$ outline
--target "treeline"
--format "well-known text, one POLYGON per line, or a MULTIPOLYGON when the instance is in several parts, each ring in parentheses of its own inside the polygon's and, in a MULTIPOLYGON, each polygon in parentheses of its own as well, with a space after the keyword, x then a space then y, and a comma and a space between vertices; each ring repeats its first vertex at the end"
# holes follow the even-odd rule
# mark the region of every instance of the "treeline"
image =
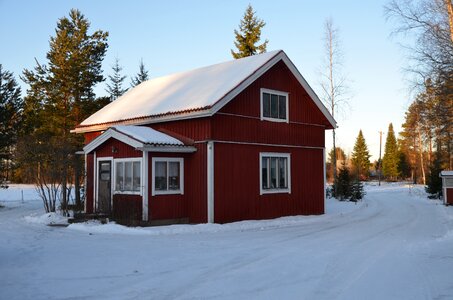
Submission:
POLYGON ((393 0, 386 7, 386 13, 388 18, 396 20, 399 26, 395 29, 395 33, 411 33, 415 38, 415 43, 406 45, 409 59, 408 72, 414 76, 413 82, 415 95, 411 104, 406 111, 404 125, 398 141, 401 156, 401 164, 405 166, 401 170, 402 175, 410 177, 414 182, 427 184, 429 193, 439 196, 441 183, 439 177, 439 172, 444 169, 453 170, 452 143, 453 103, 453 9, 451 0, 422 0, 409 2, 405 1, 393 0))
MULTIPOLYGON (((94 92, 94 86, 106 80, 103 75, 102 64, 108 48, 108 32, 100 30, 90 33, 90 23, 79 10, 73 9, 68 16, 58 20, 55 35, 50 38, 49 44, 50 48, 46 55, 46 64, 36 61, 36 66, 31 70, 25 69, 20 77, 28 86, 25 96, 21 96, 21 90, 14 75, 0 66, 0 182, 4 188, 8 182, 36 183, 47 211, 55 211, 55 205, 61 202, 64 210, 70 194, 74 195, 76 205, 81 206, 81 196, 79 192, 73 193, 72 188, 78 191, 83 178, 83 156, 75 154, 83 148, 83 136, 69 133, 80 122, 127 91, 124 81, 127 77, 121 74, 122 69, 117 58, 112 67, 112 75, 108 76, 106 87, 108 96, 98 98, 94 92)), ((148 72, 141 60, 138 73, 131 80, 130 86, 135 86, 148 79, 148 72)))
MULTIPOLYGON (((79 123, 104 106, 118 98, 128 90, 119 60, 115 58, 109 77, 104 79, 102 66, 108 47, 108 32, 101 30, 90 32, 90 23, 78 9, 72 9, 68 16, 58 20, 54 35, 50 39, 45 65, 36 60, 36 66, 31 70, 25 69, 19 78, 29 86, 23 98, 15 76, 0 65, 0 185, 5 188, 8 182, 35 183, 43 200, 46 211, 55 211, 57 204, 64 211, 68 210, 68 203, 75 203, 75 207, 82 208, 83 196, 81 185, 84 177, 82 148, 84 144, 83 137, 69 132, 79 123), (94 87, 107 80, 105 90, 109 96, 99 97, 94 94, 94 87), (75 195, 72 202, 69 195, 75 195)), ((266 52, 267 40, 260 44, 261 30, 266 23, 257 17, 252 7, 248 5, 238 29, 234 31, 236 51, 231 50, 231 54, 235 59, 266 52)), ((134 87, 149 79, 148 71, 141 59, 138 73, 130 79, 130 87, 134 87)))

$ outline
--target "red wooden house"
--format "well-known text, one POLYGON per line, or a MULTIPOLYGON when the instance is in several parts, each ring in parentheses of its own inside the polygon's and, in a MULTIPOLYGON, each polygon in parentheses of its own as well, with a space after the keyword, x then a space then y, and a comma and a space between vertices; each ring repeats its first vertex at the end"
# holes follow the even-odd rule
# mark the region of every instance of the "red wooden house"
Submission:
POLYGON ((335 128, 336 122, 283 50, 266 53, 147 81, 134 88, 81 123, 73 132, 85 134, 86 177, 86 213, 107 213, 118 219, 132 218, 137 221, 153 223, 165 222, 169 223, 184 222, 196 223, 211 222, 221 223, 250 219, 265 219, 291 215, 323 214, 325 195, 325 130, 335 128))

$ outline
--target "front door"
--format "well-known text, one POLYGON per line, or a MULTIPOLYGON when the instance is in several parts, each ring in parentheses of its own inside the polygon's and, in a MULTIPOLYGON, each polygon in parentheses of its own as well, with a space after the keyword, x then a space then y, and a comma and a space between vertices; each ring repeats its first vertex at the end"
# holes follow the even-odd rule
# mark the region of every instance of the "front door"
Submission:
POLYGON ((99 161, 98 183, 98 201, 97 212, 101 213, 110 214, 111 208, 111 161, 99 161))

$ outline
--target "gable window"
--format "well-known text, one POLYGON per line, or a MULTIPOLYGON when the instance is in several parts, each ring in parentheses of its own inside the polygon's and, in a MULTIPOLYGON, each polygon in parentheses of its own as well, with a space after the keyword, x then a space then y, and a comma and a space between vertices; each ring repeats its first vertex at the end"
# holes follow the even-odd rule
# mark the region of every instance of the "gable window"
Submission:
POLYGON ((152 160, 152 195, 161 194, 183 194, 184 171, 183 158, 171 158, 153 157, 152 160))
POLYGON ((271 193, 290 193, 291 187, 290 157, 290 153, 260 153, 260 194, 271 193))
POLYGON ((288 122, 288 93, 284 92, 271 90, 267 89, 261 89, 261 120, 264 120, 280 122, 288 122))
POLYGON ((115 159, 114 161, 115 165, 114 169, 115 175, 114 177, 115 181, 115 193, 140 193, 141 189, 141 159, 115 159))

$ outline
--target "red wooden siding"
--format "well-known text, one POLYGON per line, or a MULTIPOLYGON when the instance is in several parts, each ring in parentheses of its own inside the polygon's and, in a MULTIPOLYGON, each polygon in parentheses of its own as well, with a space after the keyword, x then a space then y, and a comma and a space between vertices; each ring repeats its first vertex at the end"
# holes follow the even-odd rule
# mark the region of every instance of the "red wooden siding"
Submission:
POLYGON ((185 192, 189 200, 190 200, 188 208, 189 219, 191 223, 200 223, 207 222, 207 143, 201 143, 195 145, 198 151, 190 155, 187 161, 185 175, 185 192))
POLYGON ((266 147, 216 143, 214 147, 215 159, 215 187, 214 192, 215 212, 214 210, 215 222, 221 223, 249 219, 264 219, 292 215, 299 215, 320 214, 324 213, 323 149, 313 149, 266 147), (270 152, 291 153, 291 193, 266 194, 260 195, 260 181, 261 171, 259 167, 259 152, 270 152))
POLYGON ((112 215, 114 219, 122 223, 128 224, 135 224, 142 220, 142 197, 139 195, 113 194, 113 198, 112 215))
POLYGON ((148 216, 149 220, 179 219, 188 217, 188 205, 189 199, 185 190, 183 195, 179 194, 163 195, 156 195, 152 196, 152 179, 153 175, 152 170, 152 157, 180 157, 184 158, 184 187, 187 188, 186 184, 187 180, 186 178, 188 173, 186 169, 188 154, 184 153, 179 154, 175 153, 163 153, 149 152, 148 181, 149 190, 148 197, 148 216))
POLYGON ((113 138, 110 138, 95 150, 97 157, 99 157, 127 158, 142 157, 143 152, 113 138))
MULTIPOLYGON (((289 92, 289 122, 296 122, 322 125, 329 127, 328 121, 294 76, 283 62, 279 62, 239 94, 236 98, 226 105, 219 111, 222 113, 237 114, 260 118, 260 89, 263 88, 286 92, 289 92)), ((215 133, 217 128, 211 129, 215 133)))
POLYGON ((91 153, 86 156, 86 180, 87 184, 85 192, 86 209, 86 213, 93 213, 93 205, 94 197, 93 199, 94 185, 94 155, 91 153))
POLYGON ((324 142, 325 132, 323 127, 306 125, 301 124, 273 122, 227 115, 215 115, 213 118, 213 125, 214 129, 213 140, 227 141, 248 142, 269 144, 290 145, 299 145, 315 147, 324 147, 324 142))
POLYGON ((86 145, 92 141, 102 133, 101 131, 97 131, 95 132, 90 132, 84 133, 84 141, 85 145, 86 145))
POLYGON ((211 135, 211 122, 209 118, 197 118, 195 119, 191 119, 176 121, 167 122, 155 124, 150 124, 149 126, 156 130, 163 129, 173 132, 194 140, 197 141, 209 139, 211 135))
POLYGON ((148 196, 149 202, 149 220, 157 220, 174 219, 189 218, 189 222, 194 223, 201 223, 207 221, 207 214, 206 195, 207 191, 206 182, 206 143, 195 144, 198 152, 192 153, 161 153, 149 152, 149 175, 148 180, 149 192, 148 196), (177 194, 173 195, 158 195, 152 196, 152 157, 184 157, 184 195, 177 194))
POLYGON ((453 205, 453 188, 447 188, 446 191, 446 196, 445 194, 446 200, 446 204, 449 205, 453 205))

